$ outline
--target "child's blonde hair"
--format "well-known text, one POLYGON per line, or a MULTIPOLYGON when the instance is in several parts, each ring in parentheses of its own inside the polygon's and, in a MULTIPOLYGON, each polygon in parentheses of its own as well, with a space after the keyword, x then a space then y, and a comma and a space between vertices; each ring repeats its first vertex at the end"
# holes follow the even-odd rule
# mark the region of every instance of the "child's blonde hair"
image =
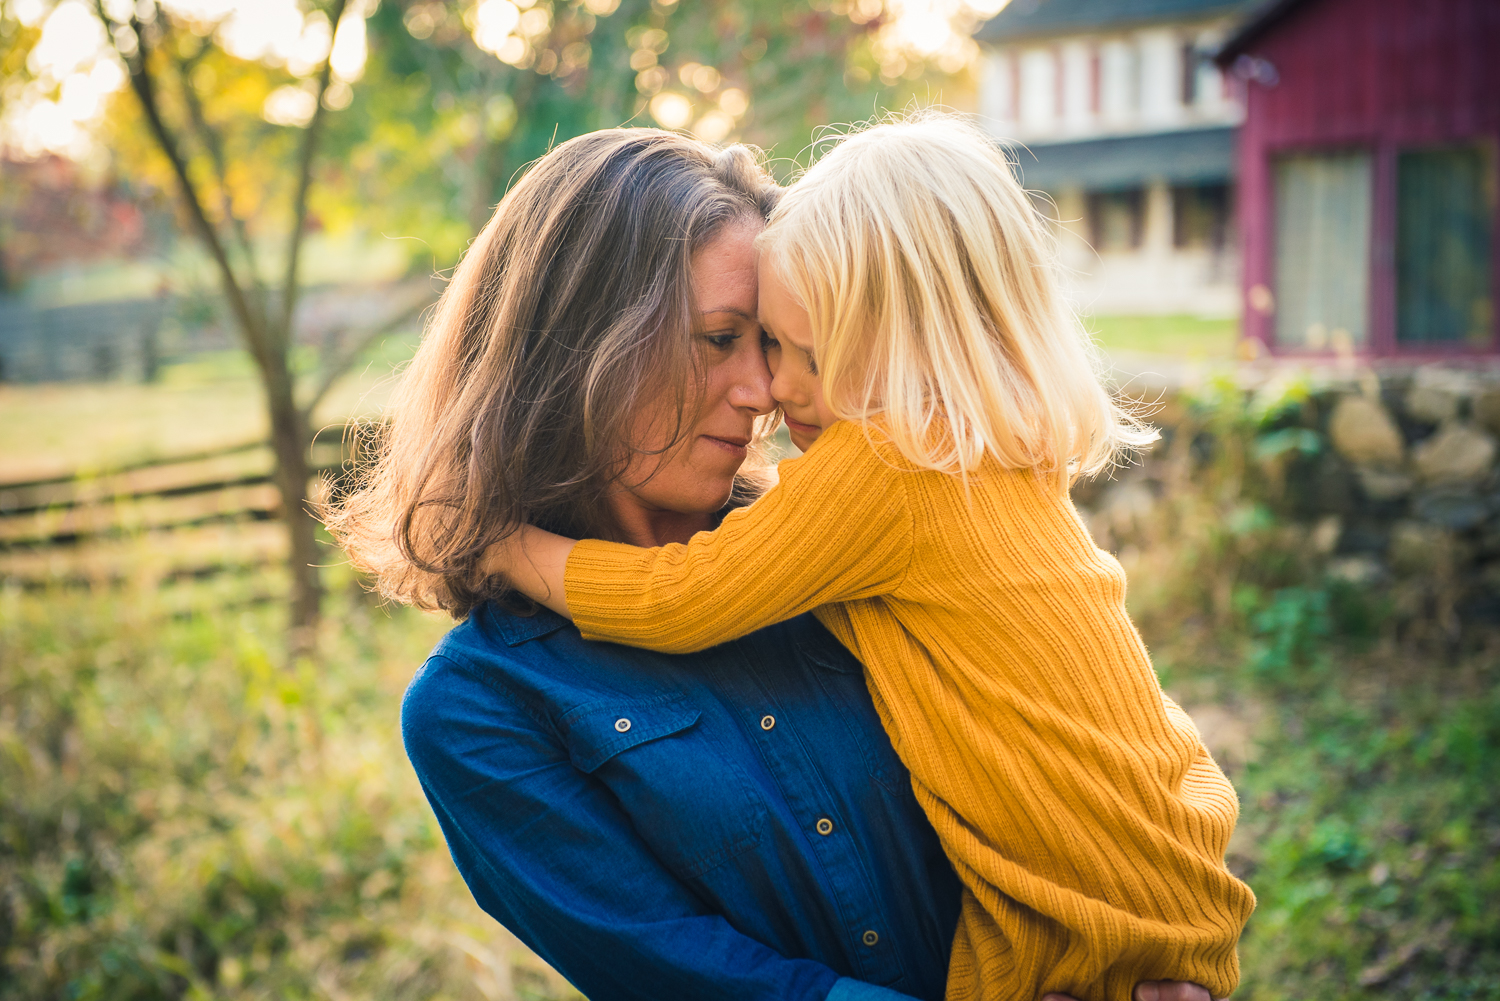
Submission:
POLYGON ((1058 287, 1051 225, 1030 200, 992 139, 955 116, 928 113, 846 135, 784 195, 760 241, 767 262, 808 310, 826 403, 841 418, 868 422, 875 414, 902 454, 921 467, 967 475, 988 452, 1006 467, 1062 471, 1066 480, 1106 468, 1122 449, 1150 442, 1156 435, 1116 402, 1100 381, 1091 341, 1058 287))

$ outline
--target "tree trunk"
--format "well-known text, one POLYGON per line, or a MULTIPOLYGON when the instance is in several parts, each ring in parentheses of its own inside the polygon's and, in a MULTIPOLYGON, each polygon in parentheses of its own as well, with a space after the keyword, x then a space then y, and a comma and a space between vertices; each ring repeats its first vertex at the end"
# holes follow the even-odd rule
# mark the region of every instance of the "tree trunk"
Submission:
MULTIPOLYGON (((128 21, 116 21, 106 0, 95 0, 95 11, 125 66, 155 142, 168 160, 178 181, 180 196, 198 234, 216 264, 227 303, 260 374, 269 417, 277 487, 288 536, 288 566, 290 574, 289 647, 293 658, 314 649, 321 602, 316 522, 309 509, 310 451, 309 411, 297 407, 294 376, 288 364, 299 285, 302 244, 308 220, 308 198, 327 92, 332 78, 331 54, 324 60, 318 78, 313 117, 303 133, 297 159, 297 182, 281 297, 273 316, 253 264, 243 219, 235 219, 226 196, 225 225, 241 235, 244 271, 237 271, 218 228, 205 211, 203 192, 196 186, 179 136, 164 117, 159 99, 160 82, 150 54, 158 44, 174 46, 170 21, 160 13, 160 3, 127 4, 128 21), (137 42, 128 52, 119 48, 122 31, 137 42)), ((215 161, 221 187, 227 184, 222 142, 203 115, 190 81, 178 80, 189 91, 190 133, 215 161)), ((337 33, 347 0, 333 0, 328 20, 337 33)))
POLYGON ((309 450, 312 436, 308 423, 294 402, 291 373, 283 366, 279 372, 268 373, 265 381, 272 446, 276 462, 274 478, 280 496, 283 516, 288 535, 288 565, 291 587, 289 605, 290 652, 294 655, 310 652, 314 644, 321 607, 321 591, 318 568, 322 554, 316 540, 317 521, 309 510, 309 484, 311 477, 309 450))

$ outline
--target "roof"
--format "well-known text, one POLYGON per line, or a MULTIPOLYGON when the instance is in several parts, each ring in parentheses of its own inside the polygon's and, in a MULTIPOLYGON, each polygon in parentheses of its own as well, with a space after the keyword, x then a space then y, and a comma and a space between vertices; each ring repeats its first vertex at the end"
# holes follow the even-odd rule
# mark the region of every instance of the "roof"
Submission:
POLYGON ((1214 56, 1215 62, 1222 68, 1226 67, 1238 56, 1243 54, 1269 30, 1306 0, 1262 0, 1230 38, 1226 40, 1214 56))
POLYGON ((1027 188, 1053 190, 1074 185, 1090 190, 1116 190, 1141 186, 1149 180, 1160 179, 1173 184, 1202 184, 1228 181, 1234 174, 1234 128, 1227 126, 1029 146, 1016 144, 1011 147, 1022 182, 1027 188))
POLYGON ((1007 42, 1028 38, 1060 35, 1164 22, 1205 20, 1220 16, 1240 14, 1256 5, 1255 0, 1012 0, 1005 8, 979 28, 974 37, 981 42, 1007 42))

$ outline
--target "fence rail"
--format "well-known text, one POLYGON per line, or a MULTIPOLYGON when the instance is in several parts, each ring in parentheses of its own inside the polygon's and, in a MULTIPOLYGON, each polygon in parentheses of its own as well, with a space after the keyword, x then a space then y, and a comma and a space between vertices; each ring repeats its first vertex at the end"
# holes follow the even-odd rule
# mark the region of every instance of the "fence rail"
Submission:
MULTIPOLYGON (((273 481, 274 457, 265 441, 253 441, 179 456, 131 463, 111 470, 0 483, 0 581, 28 588, 73 584, 120 583, 147 569, 160 579, 199 578, 262 566, 282 558, 286 542, 273 522, 280 516, 280 498, 273 481)), ((314 472, 338 476, 346 458, 336 429, 313 443, 314 472)))

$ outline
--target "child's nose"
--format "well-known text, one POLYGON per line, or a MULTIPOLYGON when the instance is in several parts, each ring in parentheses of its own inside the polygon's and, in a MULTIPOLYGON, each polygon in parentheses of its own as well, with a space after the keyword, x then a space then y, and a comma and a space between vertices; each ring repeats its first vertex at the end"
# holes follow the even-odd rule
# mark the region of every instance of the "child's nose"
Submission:
POLYGON ((779 403, 800 403, 794 380, 789 377, 788 366, 784 364, 772 366, 772 378, 770 388, 771 396, 779 403))

